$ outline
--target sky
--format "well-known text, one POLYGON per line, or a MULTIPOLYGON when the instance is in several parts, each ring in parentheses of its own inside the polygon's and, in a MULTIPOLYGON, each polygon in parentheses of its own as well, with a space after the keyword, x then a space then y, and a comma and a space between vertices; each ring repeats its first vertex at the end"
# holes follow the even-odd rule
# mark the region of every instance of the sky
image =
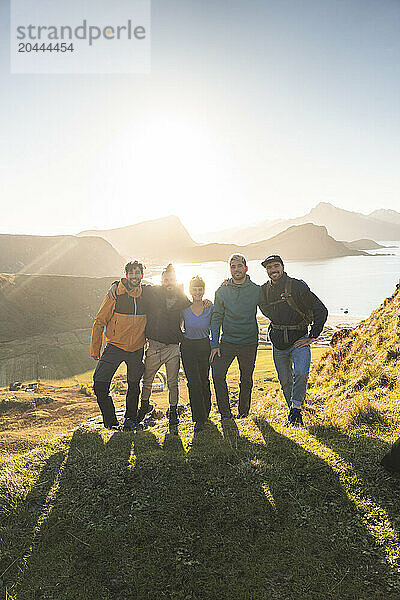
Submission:
POLYGON ((10 75, 9 24, 9 0, 0 0, 0 233, 73 234, 86 229, 118 227, 171 214, 178 215, 191 234, 305 214, 319 202, 329 202, 341 208, 367 213, 379 208, 400 209, 400 0, 228 0, 153 0, 151 7, 151 73, 122 75, 10 75))

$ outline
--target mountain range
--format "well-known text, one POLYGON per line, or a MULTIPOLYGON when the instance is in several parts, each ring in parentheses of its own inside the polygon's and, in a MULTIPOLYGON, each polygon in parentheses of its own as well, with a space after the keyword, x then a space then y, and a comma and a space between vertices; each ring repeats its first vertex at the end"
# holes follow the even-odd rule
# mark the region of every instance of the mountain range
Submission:
POLYGON ((378 248, 376 240, 400 240, 400 214, 392 210, 379 210, 369 215, 343 210, 326 203, 321 203, 304 216, 289 220, 265 221, 258 226, 238 228, 215 233, 212 243, 204 244, 194 240, 177 216, 169 216, 109 230, 86 230, 74 236, 43 236, 0 234, 0 272, 9 273, 52 274, 100 277, 119 275, 127 259, 142 259, 148 266, 165 264, 171 261, 190 262, 226 261, 232 253, 243 253, 250 259, 259 259, 270 253, 281 253, 285 259, 297 260, 320 259, 365 254, 364 250, 378 248), (232 243, 219 241, 231 237, 232 243))
POLYGON ((342 242, 336 240, 329 236, 325 227, 308 223, 303 225, 293 226, 269 239, 243 246, 228 244, 215 244, 199 245, 187 250, 185 254, 185 262, 202 262, 216 260, 226 261, 232 253, 243 253, 248 260, 262 259, 271 254, 279 254, 286 260, 302 260, 328 258, 344 256, 366 255, 367 253, 350 247, 342 242))
POLYGON ((366 254, 359 250, 349 247, 328 234, 326 227, 308 223, 288 227, 282 232, 261 241, 245 245, 222 243, 199 244, 193 240, 178 217, 174 216, 140 223, 117 229, 98 231, 91 230, 80 232, 78 236, 91 235, 100 235, 112 243, 119 252, 127 258, 139 258, 154 264, 164 264, 171 261, 190 262, 226 261, 232 253, 244 253, 248 259, 257 259, 273 252, 281 252, 285 258, 302 260, 366 254))
POLYGON ((290 226, 311 223, 325 226, 329 234, 336 239, 343 240, 350 242, 362 238, 371 239, 375 241, 386 240, 400 240, 400 213, 393 210, 387 210, 383 209, 375 211, 368 215, 339 208, 329 203, 321 202, 305 215, 292 219, 283 219, 275 221, 262 221, 259 225, 233 229, 229 229, 198 236, 201 241, 208 241, 211 234, 213 242, 225 241, 236 242, 240 239, 244 243, 251 243, 269 238, 285 230, 290 226))

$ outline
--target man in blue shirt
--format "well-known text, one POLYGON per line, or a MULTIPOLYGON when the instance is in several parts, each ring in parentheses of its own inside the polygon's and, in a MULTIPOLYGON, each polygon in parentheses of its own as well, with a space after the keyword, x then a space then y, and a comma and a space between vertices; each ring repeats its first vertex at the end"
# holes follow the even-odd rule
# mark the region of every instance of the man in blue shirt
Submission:
POLYGON ((229 263, 232 278, 218 288, 215 295, 214 308, 211 320, 211 346, 210 361, 212 365, 212 373, 218 408, 221 415, 221 420, 233 418, 229 402, 229 397, 226 379, 227 372, 233 360, 237 357, 240 373, 240 382, 238 418, 247 417, 249 413, 255 363, 258 341, 258 327, 256 319, 257 306, 260 298, 260 287, 251 281, 247 273, 247 266, 245 256, 236 253, 230 258, 229 263))

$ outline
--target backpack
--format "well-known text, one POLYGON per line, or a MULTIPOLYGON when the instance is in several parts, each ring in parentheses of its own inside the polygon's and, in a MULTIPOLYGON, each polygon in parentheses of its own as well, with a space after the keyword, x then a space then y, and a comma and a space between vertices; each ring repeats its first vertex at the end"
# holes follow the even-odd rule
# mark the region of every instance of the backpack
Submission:
POLYGON ((292 294, 292 288, 293 278, 287 276, 285 286, 285 290, 281 295, 281 300, 270 301, 270 296, 272 288, 272 283, 269 281, 263 286, 266 302, 268 306, 274 306, 285 302, 296 312, 302 316, 302 321, 296 325, 276 325, 271 321, 272 328, 279 330, 283 330, 285 343, 289 343, 288 336, 288 330, 306 330, 313 320, 313 314, 311 309, 305 309, 299 306, 292 294))

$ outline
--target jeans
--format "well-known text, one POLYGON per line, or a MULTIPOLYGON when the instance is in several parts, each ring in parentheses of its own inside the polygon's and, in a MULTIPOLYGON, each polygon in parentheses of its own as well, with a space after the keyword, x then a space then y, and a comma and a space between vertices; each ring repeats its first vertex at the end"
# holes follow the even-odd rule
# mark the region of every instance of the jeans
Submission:
POLYGON ((273 358, 281 388, 288 406, 290 408, 292 404, 298 407, 302 405, 305 399, 309 372, 311 359, 311 351, 310 346, 306 346, 298 348, 291 347, 285 350, 281 350, 273 346, 273 358))
POLYGON ((211 395, 209 375, 210 366, 209 362, 210 350, 210 341, 208 337, 201 339, 184 339, 181 345, 181 356, 184 370, 186 375, 193 422, 202 422, 206 421, 209 415, 211 407, 211 395))
POLYGON ((144 371, 143 358, 143 348, 133 352, 129 352, 121 349, 111 344, 107 344, 95 370, 93 377, 94 383, 94 391, 103 417, 103 421, 106 426, 118 425, 118 421, 115 412, 115 408, 110 393, 110 386, 112 378, 121 363, 125 362, 127 366, 127 376, 128 388, 126 396, 126 407, 125 418, 129 418, 136 419, 139 395, 139 383, 144 371))
POLYGON ((226 380, 227 372, 235 357, 237 357, 240 372, 239 403, 238 410, 239 414, 247 415, 250 408, 251 394, 253 383, 252 378, 255 364, 257 349, 257 344, 235 344, 227 342, 221 342, 220 349, 221 356, 216 355, 213 360, 212 365, 212 373, 218 408, 222 418, 232 416, 229 401, 229 395, 226 380))

